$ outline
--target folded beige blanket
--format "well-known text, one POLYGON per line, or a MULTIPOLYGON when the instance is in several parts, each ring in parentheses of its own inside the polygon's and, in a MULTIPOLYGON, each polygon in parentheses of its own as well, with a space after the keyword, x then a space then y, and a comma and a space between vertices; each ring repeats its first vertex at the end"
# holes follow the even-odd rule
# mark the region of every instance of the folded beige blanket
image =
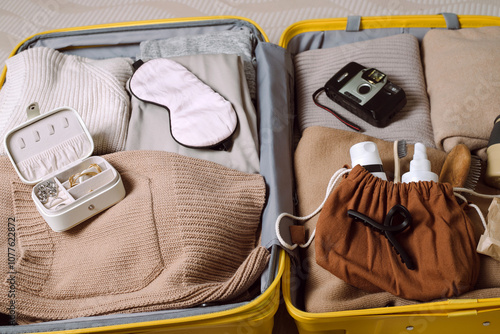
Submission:
POLYGON ((37 211, 31 198, 31 187, 20 183, 7 157, 0 157, 0 217, 2 222, 1 247, 7 249, 7 218, 15 218, 16 235, 15 298, 9 298, 7 280, 11 271, 5 260, 0 265, 3 283, 0 289, 0 304, 3 310, 7 309, 11 299, 15 299, 17 323, 54 320, 114 313, 123 313, 192 307, 204 303, 233 301, 251 297, 247 292, 266 266, 269 256, 267 249, 257 245, 260 217, 265 199, 265 183, 260 175, 243 173, 208 161, 186 157, 173 153, 149 151, 116 152, 105 157, 121 174, 127 193, 124 199, 112 207, 83 223, 65 232, 59 233, 52 231, 37 211))
MULTIPOLYGON (((393 143, 377 139, 350 131, 339 130, 322 127, 310 127, 304 131, 295 153, 295 173, 298 197, 298 214, 302 216, 309 214, 315 210, 323 200, 330 177, 345 164, 350 164, 349 148, 359 142, 369 140, 376 143, 383 163, 384 169, 389 176, 393 174, 394 167, 393 150, 393 143)), ((370 308, 399 305, 406 305, 417 302, 397 297, 387 292, 373 293, 368 293, 353 287, 336 277, 328 271, 317 264, 315 258, 315 242, 301 252, 302 260, 309 268, 304 290, 305 308, 306 312, 324 312, 370 308)), ((481 266, 479 279, 474 290, 461 296, 461 298, 483 298, 500 297, 500 278, 497 273, 500 269, 500 263, 486 256, 481 256, 481 266)), ((446 156, 445 152, 434 149, 428 148, 427 153, 432 165, 432 170, 438 174, 446 156)), ((478 237, 484 230, 475 210, 470 210, 469 216, 474 224, 475 233, 478 237)), ((413 155, 413 145, 408 145, 408 155, 402 159, 401 169, 402 173, 408 171, 410 161, 413 155)), ((318 219, 318 214, 304 224, 310 233, 313 230, 318 219)), ((490 200, 482 202, 475 197, 470 197, 486 212, 490 200)), ((485 187, 482 186, 478 189, 482 192, 487 192, 485 187)))
POLYGON ((498 92, 500 81, 498 74, 500 70, 500 27, 482 27, 482 28, 451 30, 431 30, 424 37, 422 43, 422 55, 431 109, 431 116, 436 146, 448 152, 459 143, 464 143, 474 152, 486 160, 485 150, 493 125, 494 120, 499 114, 500 96, 498 92))
POLYGON ((300 130, 304 131, 308 126, 324 126, 344 130, 349 129, 330 113, 315 105, 312 99, 312 94, 318 89, 324 86, 333 75, 349 62, 354 61, 366 67, 374 67, 387 74, 389 80, 403 88, 407 96, 407 105, 395 115, 390 124, 383 128, 377 128, 367 123, 333 102, 323 93, 318 96, 319 102, 337 112, 348 120, 360 126, 365 130, 364 134, 386 140, 406 139, 408 143, 422 142, 429 147, 434 147, 434 141, 430 117, 429 106, 421 62, 418 40, 413 36, 406 33, 392 36, 353 43, 331 48, 311 50, 300 53, 294 57, 296 85, 297 108, 300 130))

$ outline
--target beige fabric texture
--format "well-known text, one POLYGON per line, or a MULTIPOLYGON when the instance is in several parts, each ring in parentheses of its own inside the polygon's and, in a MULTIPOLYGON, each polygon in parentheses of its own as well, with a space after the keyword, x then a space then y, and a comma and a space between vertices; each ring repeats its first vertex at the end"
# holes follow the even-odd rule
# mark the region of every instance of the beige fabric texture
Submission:
MULTIPOLYGON (((305 130, 295 152, 295 173, 297 185, 298 201, 298 214, 302 216, 309 214, 315 210, 323 200, 329 180, 333 173, 346 164, 350 164, 349 147, 359 142, 369 140, 376 143, 381 157, 384 169, 390 179, 393 174, 394 167, 393 150, 393 143, 349 131, 340 130, 314 126, 305 130)), ((304 291, 305 311, 310 312, 328 312, 402 305, 408 305, 417 302, 397 297, 387 292, 369 293, 360 290, 349 285, 318 265, 315 260, 315 242, 301 252, 302 259, 301 268, 308 268, 304 291)), ((485 298, 500 297, 500 278, 497 274, 500 269, 500 263, 486 256, 480 256, 480 270, 479 277, 474 290, 460 296, 460 298, 485 298)), ((432 165, 432 170, 438 174, 446 156, 445 152, 435 149, 428 148, 427 153, 432 165)), ((474 210, 468 209, 467 212, 473 223, 477 240, 484 229, 474 210)), ((402 174, 409 169, 409 164, 413 154, 413 145, 408 145, 408 155, 400 161, 402 174)), ((491 200, 482 200, 471 196, 472 201, 480 206, 485 213, 491 200)), ((311 233, 315 226, 318 219, 317 215, 305 223, 307 230, 311 233)), ((483 193, 493 193, 496 191, 481 184, 477 190, 483 193)))
POLYGON ((436 146, 448 152, 459 143, 466 144, 472 152, 486 160, 486 148, 495 119, 499 112, 500 96, 498 92, 500 81, 497 74, 500 69, 498 62, 500 55, 500 27, 482 27, 474 29, 446 30, 431 30, 424 37, 422 43, 422 56, 431 108, 431 116, 436 146))
POLYGON ((312 94, 318 89, 324 86, 329 79, 344 66, 350 62, 354 61, 368 68, 373 67, 385 73, 390 81, 403 88, 407 97, 407 104, 402 110, 395 114, 391 121, 386 127, 380 128, 370 125, 342 107, 332 101, 323 93, 318 96, 319 102, 335 111, 348 120, 358 125, 364 129, 364 134, 386 140, 406 139, 410 144, 419 141, 430 147, 434 146, 429 107, 421 63, 419 45, 417 38, 408 34, 401 34, 392 36, 354 43, 331 48, 311 50, 300 53, 294 58, 295 70, 298 121, 301 132, 310 126, 324 126, 344 130, 348 128, 335 117, 323 109, 315 105, 312 99, 312 94))
MULTIPOLYGON (((269 252, 258 243, 260 217, 265 199, 265 185, 260 175, 243 173, 211 162, 170 153, 151 151, 134 151, 111 154, 103 157, 121 173, 127 194, 123 200, 96 216, 65 232, 59 233, 52 231, 37 211, 31 197, 31 187, 19 182, 7 157, 0 157, 1 182, 0 187, 2 221, 6 222, 9 217, 15 217, 17 242, 16 255, 16 314, 18 323, 64 319, 95 315, 184 308, 212 302, 227 302, 251 298, 247 291, 259 277, 268 262, 269 252)), ((1 264, 3 283, 0 289, 0 303, 5 309, 9 303, 6 280, 8 265, 4 260, 1 264)), ((3 224, 2 245, 7 248, 7 224, 3 224)))

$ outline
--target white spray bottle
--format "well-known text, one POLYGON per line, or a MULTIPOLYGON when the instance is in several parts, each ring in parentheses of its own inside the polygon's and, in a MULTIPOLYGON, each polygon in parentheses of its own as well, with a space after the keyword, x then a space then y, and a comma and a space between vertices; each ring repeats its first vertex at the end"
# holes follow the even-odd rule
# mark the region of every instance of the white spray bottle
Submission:
POLYGON ((410 161, 410 170, 402 175, 402 182, 407 183, 411 182, 426 181, 431 181, 438 182, 439 176, 435 173, 431 171, 431 164, 427 157, 426 148, 424 144, 420 143, 416 143, 414 146, 414 151, 413 160, 410 161))

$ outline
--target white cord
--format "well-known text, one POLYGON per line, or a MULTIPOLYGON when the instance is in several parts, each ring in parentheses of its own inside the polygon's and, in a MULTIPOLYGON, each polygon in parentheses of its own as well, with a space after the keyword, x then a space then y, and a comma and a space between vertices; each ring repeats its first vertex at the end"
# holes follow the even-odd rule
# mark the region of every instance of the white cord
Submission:
POLYGON ((475 191, 468 188, 455 187, 453 188, 454 192, 462 192, 474 195, 478 197, 487 198, 492 198, 490 199, 496 198, 500 198, 500 195, 497 195, 483 194, 475 192, 475 191))
POLYGON ((329 182, 327 188, 324 200, 315 211, 308 215, 302 217, 293 215, 285 212, 280 214, 277 218, 275 224, 276 235, 279 241, 283 247, 289 250, 294 250, 298 246, 302 248, 305 248, 309 246, 313 240, 315 236, 315 228, 308 241, 304 244, 295 244, 291 245, 286 242, 282 237, 280 231, 280 223, 283 217, 288 217, 296 220, 303 221, 308 220, 314 216, 321 211, 329 196, 343 175, 349 173, 352 169, 342 168, 334 173, 329 182))
POLYGON ((474 195, 478 197, 485 198, 500 198, 500 195, 495 195, 483 194, 479 193, 467 188, 455 187, 453 188, 454 192, 454 195, 459 198, 463 200, 467 205, 474 208, 477 212, 485 229, 487 228, 487 224, 483 214, 482 213, 480 209, 476 204, 470 203, 469 202, 464 196, 458 193, 458 192, 462 192, 474 195))
POLYGON ((456 192, 454 192, 454 195, 459 198, 463 200, 469 206, 474 208, 477 212, 485 229, 487 228, 487 225, 484 216, 481 211, 479 207, 476 205, 468 202, 468 200, 462 195, 456 192))
MULTIPOLYGON (((333 174, 329 181, 324 199, 317 209, 307 216, 296 216, 285 212, 280 214, 277 218, 275 224, 275 230, 277 238, 283 247, 289 250, 293 250, 297 247, 306 248, 311 244, 315 236, 316 228, 312 233, 308 241, 303 244, 288 244, 282 237, 280 231, 280 222, 285 216, 299 221, 305 221, 310 219, 321 211, 329 196, 343 175, 349 173, 352 169, 342 168, 333 174)), ((453 188, 455 196, 463 200, 469 206, 475 209, 477 212, 485 229, 487 228, 487 224, 483 214, 478 206, 468 201, 460 192, 471 194, 483 198, 500 198, 500 195, 491 195, 478 193, 472 190, 467 188, 456 187, 453 188)))

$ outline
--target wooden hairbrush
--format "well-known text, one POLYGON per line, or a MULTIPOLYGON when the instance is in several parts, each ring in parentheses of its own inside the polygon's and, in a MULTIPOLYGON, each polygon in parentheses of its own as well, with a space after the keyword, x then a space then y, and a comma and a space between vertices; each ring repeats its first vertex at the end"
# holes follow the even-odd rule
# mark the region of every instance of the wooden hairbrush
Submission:
POLYGON ((473 190, 475 187, 480 177, 482 168, 481 161, 478 157, 472 155, 468 147, 463 144, 458 144, 449 152, 442 167, 439 178, 439 182, 445 183, 450 183, 454 187, 464 187, 473 190))

